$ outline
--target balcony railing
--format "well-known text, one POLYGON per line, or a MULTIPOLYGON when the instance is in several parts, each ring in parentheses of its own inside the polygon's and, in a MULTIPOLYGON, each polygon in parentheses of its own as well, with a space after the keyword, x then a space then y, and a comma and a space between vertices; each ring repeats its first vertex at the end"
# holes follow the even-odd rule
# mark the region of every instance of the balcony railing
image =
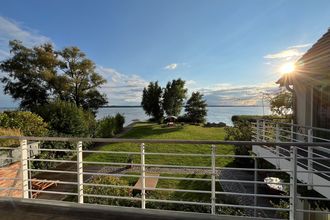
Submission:
MULTIPOLYGON (((11 170, 18 174, 14 177, 0 176, 0 183, 10 182, 11 185, 0 184, 0 195, 10 197, 12 191, 21 193, 22 198, 29 199, 52 199, 70 201, 81 203, 91 202, 90 197, 96 203, 100 200, 132 201, 128 205, 119 202, 116 204, 149 209, 156 208, 186 211, 197 211, 217 215, 251 216, 256 218, 291 219, 299 219, 303 213, 312 213, 324 215, 330 214, 328 208, 304 209, 299 206, 300 201, 330 201, 327 197, 321 195, 307 196, 299 194, 299 188, 308 187, 321 187, 330 190, 330 185, 317 185, 312 182, 307 183, 299 181, 297 177, 301 173, 307 174, 330 175, 330 170, 309 169, 305 170, 299 169, 299 163, 303 160, 312 160, 313 165, 319 161, 329 161, 328 157, 313 157, 309 154, 305 155, 296 152, 303 150, 309 152, 312 148, 314 155, 317 149, 329 149, 330 143, 276 142, 266 142, 260 134, 262 130, 259 126, 256 135, 258 141, 247 141, 243 142, 233 141, 132 139, 69 138, 53 137, 0 137, 0 139, 16 139, 20 141, 20 145, 17 149, 21 152, 21 160, 18 167, 5 166, 0 168, 0 172, 11 170), (85 190, 90 187, 122 189, 139 191, 135 196, 131 193, 126 195, 116 194, 92 194, 85 190), (140 183, 124 185, 96 183, 91 180, 101 176, 109 176, 133 180, 140 183), (271 156, 248 154, 239 149, 249 148, 253 145, 263 146, 271 150, 275 150, 276 154, 271 156), (106 143, 111 144, 130 143, 129 148, 120 150, 110 147, 105 149, 91 148, 86 148, 86 143, 106 143), (289 162, 289 166, 280 169, 276 167, 262 167, 259 162, 264 159, 270 159, 289 162), (39 156, 31 156, 28 142, 39 141, 39 156), (151 181, 164 181, 160 186, 149 186, 151 181), (48 143, 62 143, 61 148, 54 148, 48 143), (154 192, 168 192, 159 197, 154 192), (46 187, 42 188, 34 187, 35 183, 46 187), (242 166, 242 161, 247 164, 242 166), (283 148, 286 153, 282 153, 283 148), (134 158, 129 160, 124 158, 134 158)), ((0 151, 5 152, 12 150, 11 147, 0 147, 0 151)), ((2 157, 1 161, 11 159, 2 157)))

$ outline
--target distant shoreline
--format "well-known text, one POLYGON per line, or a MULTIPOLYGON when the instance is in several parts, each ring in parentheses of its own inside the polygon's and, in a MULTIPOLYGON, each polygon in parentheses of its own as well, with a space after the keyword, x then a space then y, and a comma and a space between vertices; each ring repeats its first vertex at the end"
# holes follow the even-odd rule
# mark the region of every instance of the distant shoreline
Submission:
MULTIPOLYGON (((209 105, 206 107, 263 107, 263 106, 257 105, 209 105)), ((114 105, 112 106, 103 106, 99 108, 142 108, 142 106, 126 106, 114 105)), ((265 107, 270 107, 268 106, 264 106, 265 107)))
MULTIPOLYGON (((206 107, 263 107, 263 106, 257 105, 209 105, 206 107)), ((99 108, 142 108, 142 106, 125 106, 117 105, 114 105, 110 106, 103 106, 99 108)), ((7 109, 9 110, 14 109, 18 109, 18 107, 0 107, 0 109, 7 109)), ((264 106, 265 107, 270 107, 268 106, 264 106)))

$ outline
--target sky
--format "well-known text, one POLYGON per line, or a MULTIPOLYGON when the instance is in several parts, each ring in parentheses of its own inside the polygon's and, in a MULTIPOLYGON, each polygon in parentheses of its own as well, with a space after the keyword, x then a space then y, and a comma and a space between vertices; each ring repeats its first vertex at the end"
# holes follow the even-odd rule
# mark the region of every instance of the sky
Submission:
MULTIPOLYGON (((315 43, 330 28, 330 0, 153 0, 78 0, 59 0, 53 1, 31 0, 1 0, 0 15, 0 61, 10 56, 8 45, 8 40, 17 39, 29 47, 50 41, 58 50, 68 46, 78 46, 96 64, 97 70, 108 81, 101 89, 108 97, 109 105, 140 105, 142 90, 150 81, 158 81, 164 87, 168 81, 179 77, 185 80, 189 92, 198 91, 203 93, 209 105, 247 105, 260 104, 264 93, 277 93, 278 87, 275 83, 280 76, 281 65, 295 61, 315 43)), ((0 107, 11 107, 19 105, 9 96, 4 94, 1 88, 0 93, 0 107)), ((0 77, 7 74, 0 72, 0 77)))

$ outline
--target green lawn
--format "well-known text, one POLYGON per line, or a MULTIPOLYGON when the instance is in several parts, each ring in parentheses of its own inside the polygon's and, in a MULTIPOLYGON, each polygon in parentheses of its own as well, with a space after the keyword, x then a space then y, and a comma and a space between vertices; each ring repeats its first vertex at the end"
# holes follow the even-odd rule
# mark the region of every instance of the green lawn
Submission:
MULTIPOLYGON (((152 123, 138 123, 128 132, 121 138, 154 139, 172 139, 195 140, 223 140, 225 133, 223 128, 208 128, 200 126, 188 125, 173 127, 169 127, 152 123)), ((211 161, 210 157, 175 156, 168 156, 146 155, 145 159, 147 164, 161 164, 197 166, 211 166, 211 161)), ((145 148, 146 152, 182 153, 210 154, 212 148, 208 145, 190 144, 147 144, 145 148)), ((125 154, 121 155, 117 154, 95 153, 84 158, 85 161, 110 162, 127 162, 128 158, 132 158, 134 163, 140 163, 140 155, 129 155, 125 154)), ((115 151, 138 152, 140 151, 139 144, 129 143, 115 143, 98 148, 102 151, 115 151)), ((221 146, 217 146, 217 154, 234 154, 234 150, 233 146, 227 145, 223 145, 221 146)), ((224 166, 231 162, 232 158, 217 158, 217 166, 224 166)))
MULTIPOLYGON (((225 135, 224 128, 208 128, 200 126, 188 125, 173 127, 168 127, 152 123, 138 123, 128 132, 121 138, 154 139, 173 139, 196 140, 223 140, 225 135)), ((162 156, 146 155, 146 164, 162 164, 200 166, 211 166, 211 157, 173 156, 162 156)), ((154 190, 147 193, 147 198, 151 199, 188 201, 203 202, 207 203, 211 201, 211 193, 200 193, 154 190)), ((146 152, 194 153, 201 154, 210 154, 211 150, 211 146, 207 145, 189 144, 146 144, 146 152)), ((211 191, 211 181, 188 180, 158 179, 157 188, 194 190, 205 191, 211 191)), ((211 211, 209 206, 204 207, 195 205, 171 204, 155 202, 147 202, 147 207, 151 208, 175 210, 186 211, 207 212, 211 211)), ((93 153, 85 157, 84 161, 110 162, 127 162, 129 157, 128 155, 100 153, 93 153)), ((101 151, 109 151, 140 152, 139 144, 123 143, 114 143, 98 148, 101 151)), ((183 172, 182 174, 174 173, 170 173, 165 170, 159 174, 163 176, 194 178, 210 179, 212 177, 207 174, 187 174, 183 172)), ((234 154, 234 147, 229 145, 217 146, 217 154, 234 154)), ((232 162, 232 158, 223 158, 217 157, 216 162, 217 166, 225 166, 232 162)), ((128 185, 134 185, 138 179, 137 177, 120 177, 128 182, 128 185)), ((140 155, 131 156, 133 163, 140 163, 140 155)), ((217 191, 221 191, 220 183, 216 183, 216 187, 217 191)), ((140 173, 134 171, 127 174, 140 175, 140 173)), ((140 206, 134 203, 133 206, 140 206)))

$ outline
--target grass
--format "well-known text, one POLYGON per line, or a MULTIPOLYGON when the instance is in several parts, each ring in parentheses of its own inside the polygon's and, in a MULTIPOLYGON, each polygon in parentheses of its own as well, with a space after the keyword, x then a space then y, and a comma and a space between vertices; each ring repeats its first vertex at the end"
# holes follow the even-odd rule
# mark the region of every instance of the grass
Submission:
MULTIPOLYGON (((198 126, 188 125, 173 127, 168 127, 152 123, 137 123, 129 132, 122 136, 122 138, 153 139, 172 139, 195 140, 224 140, 225 132, 223 128, 209 128, 198 126)), ((211 157, 173 156, 146 155, 145 159, 147 164, 157 164, 197 166, 211 166, 211 157)), ((211 154, 211 147, 207 145, 193 144, 147 144, 145 150, 146 152, 163 153, 186 153, 207 154, 211 154)), ((128 162, 129 159, 133 159, 133 163, 140 163, 140 155, 117 154, 97 153, 86 156, 85 161, 110 162, 128 162)), ((140 152, 139 144, 129 143, 115 143, 98 148, 102 151, 115 151, 136 152, 140 152)), ((217 154, 234 154, 234 147, 229 145, 224 145, 220 146, 217 146, 217 154)), ((216 161, 217 166, 225 166, 233 160, 230 158, 220 158, 218 157, 216 161)))
MULTIPOLYGON (((153 139, 172 139, 195 140, 224 140, 225 132, 223 128, 213 128, 190 125, 172 127, 168 127, 152 123, 137 123, 129 132, 122 136, 122 138, 153 139)), ((146 164, 160 164, 196 166, 211 166, 211 160, 210 156, 204 157, 178 156, 167 156, 145 155, 146 164)), ((172 191, 155 190, 147 192, 148 199, 191 201, 209 203, 211 200, 211 193, 182 192, 172 191)), ((146 144, 146 152, 186 153, 207 154, 211 154, 211 146, 207 145, 191 144, 146 144)), ((187 180, 159 179, 157 188, 194 190, 205 191, 211 191, 211 181, 187 180)), ((112 162, 128 162, 129 158, 133 159, 133 163, 140 163, 140 155, 127 155, 103 153, 93 153, 85 157, 83 161, 112 162)), ((175 204, 158 202, 147 202, 147 208, 203 212, 210 212, 209 206, 175 204)), ((139 144, 129 143, 114 143, 98 148, 101 151, 111 151, 140 152, 139 144)), ((163 176, 211 179, 211 176, 207 174, 185 174, 183 169, 181 174, 170 173, 164 170, 160 175, 163 176)), ((217 146, 217 154, 234 154, 234 147, 230 145, 217 146)), ((233 162, 233 158, 225 158, 217 157, 216 162, 216 166, 225 166, 233 162)), ((127 181, 129 185, 134 185, 138 179, 137 177, 120 177, 127 181)), ((215 189, 221 192, 221 187, 218 182, 215 189)), ((127 174, 140 175, 140 173, 132 172, 127 174)))

